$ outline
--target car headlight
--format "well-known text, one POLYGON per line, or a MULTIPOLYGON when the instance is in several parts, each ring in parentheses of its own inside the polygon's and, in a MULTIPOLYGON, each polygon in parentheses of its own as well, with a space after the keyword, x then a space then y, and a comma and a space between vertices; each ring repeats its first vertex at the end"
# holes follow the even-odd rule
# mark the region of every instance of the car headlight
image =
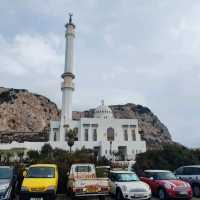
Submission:
POLYGON ((1 193, 6 191, 8 189, 9 185, 9 183, 4 184, 0 185, 0 191, 1 193))
POLYGON ((127 186, 123 185, 122 187, 122 191, 126 192, 127 190, 127 186))
POLYGON ((150 193, 151 191, 151 189, 149 185, 147 183, 146 185, 147 189, 150 193))
POLYGON ((186 183, 186 186, 187 188, 191 188, 191 185, 188 183, 186 183))
POLYGON ((174 189, 174 187, 169 183, 165 183, 164 186, 166 189, 174 189))
POLYGON ((22 193, 24 191, 28 191, 28 188, 24 186, 22 186, 21 189, 22 193))
POLYGON ((55 190, 55 186, 51 185, 53 186, 48 186, 47 190, 55 190))

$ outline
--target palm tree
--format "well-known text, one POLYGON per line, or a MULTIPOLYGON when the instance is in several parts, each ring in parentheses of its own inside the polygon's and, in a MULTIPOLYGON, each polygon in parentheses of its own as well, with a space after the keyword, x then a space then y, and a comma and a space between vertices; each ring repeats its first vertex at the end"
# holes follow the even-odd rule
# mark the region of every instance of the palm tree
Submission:
POLYGON ((76 142, 77 135, 77 131, 74 127, 73 129, 66 129, 66 133, 65 131, 66 135, 66 137, 68 145, 70 148, 70 152, 71 154, 71 149, 74 144, 75 140, 76 142))

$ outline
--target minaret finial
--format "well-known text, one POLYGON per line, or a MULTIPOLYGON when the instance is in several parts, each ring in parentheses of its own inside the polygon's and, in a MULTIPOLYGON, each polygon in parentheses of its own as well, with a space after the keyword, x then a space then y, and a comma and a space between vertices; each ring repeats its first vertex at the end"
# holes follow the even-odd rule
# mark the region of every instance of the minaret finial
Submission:
POLYGON ((72 24, 72 19, 73 13, 69 13, 69 24, 72 24))

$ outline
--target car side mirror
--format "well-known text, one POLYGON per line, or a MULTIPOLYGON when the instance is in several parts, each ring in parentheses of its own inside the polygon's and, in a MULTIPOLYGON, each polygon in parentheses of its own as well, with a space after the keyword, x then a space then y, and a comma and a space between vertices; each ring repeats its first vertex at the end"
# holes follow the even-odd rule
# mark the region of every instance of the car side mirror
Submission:
POLYGON ((23 177, 26 177, 27 175, 27 170, 24 170, 23 173, 23 177))
POLYGON ((152 177, 148 178, 151 180, 154 180, 154 178, 152 177))

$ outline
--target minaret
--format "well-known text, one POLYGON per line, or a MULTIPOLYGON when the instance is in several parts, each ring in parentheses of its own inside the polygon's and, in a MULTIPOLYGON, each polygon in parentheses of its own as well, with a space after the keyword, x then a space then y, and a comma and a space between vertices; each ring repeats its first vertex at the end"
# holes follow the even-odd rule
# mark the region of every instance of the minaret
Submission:
POLYGON ((70 120, 72 120, 72 95, 74 90, 74 86, 73 79, 75 78, 74 71, 74 61, 73 63, 74 57, 74 46, 75 30, 75 26, 72 21, 72 14, 69 14, 69 22, 65 25, 66 29, 65 37, 66 39, 65 59, 65 63, 64 72, 62 75, 63 81, 61 86, 62 94, 62 105, 61 118, 60 137, 60 141, 64 141, 65 140, 64 125, 67 125, 70 120))

